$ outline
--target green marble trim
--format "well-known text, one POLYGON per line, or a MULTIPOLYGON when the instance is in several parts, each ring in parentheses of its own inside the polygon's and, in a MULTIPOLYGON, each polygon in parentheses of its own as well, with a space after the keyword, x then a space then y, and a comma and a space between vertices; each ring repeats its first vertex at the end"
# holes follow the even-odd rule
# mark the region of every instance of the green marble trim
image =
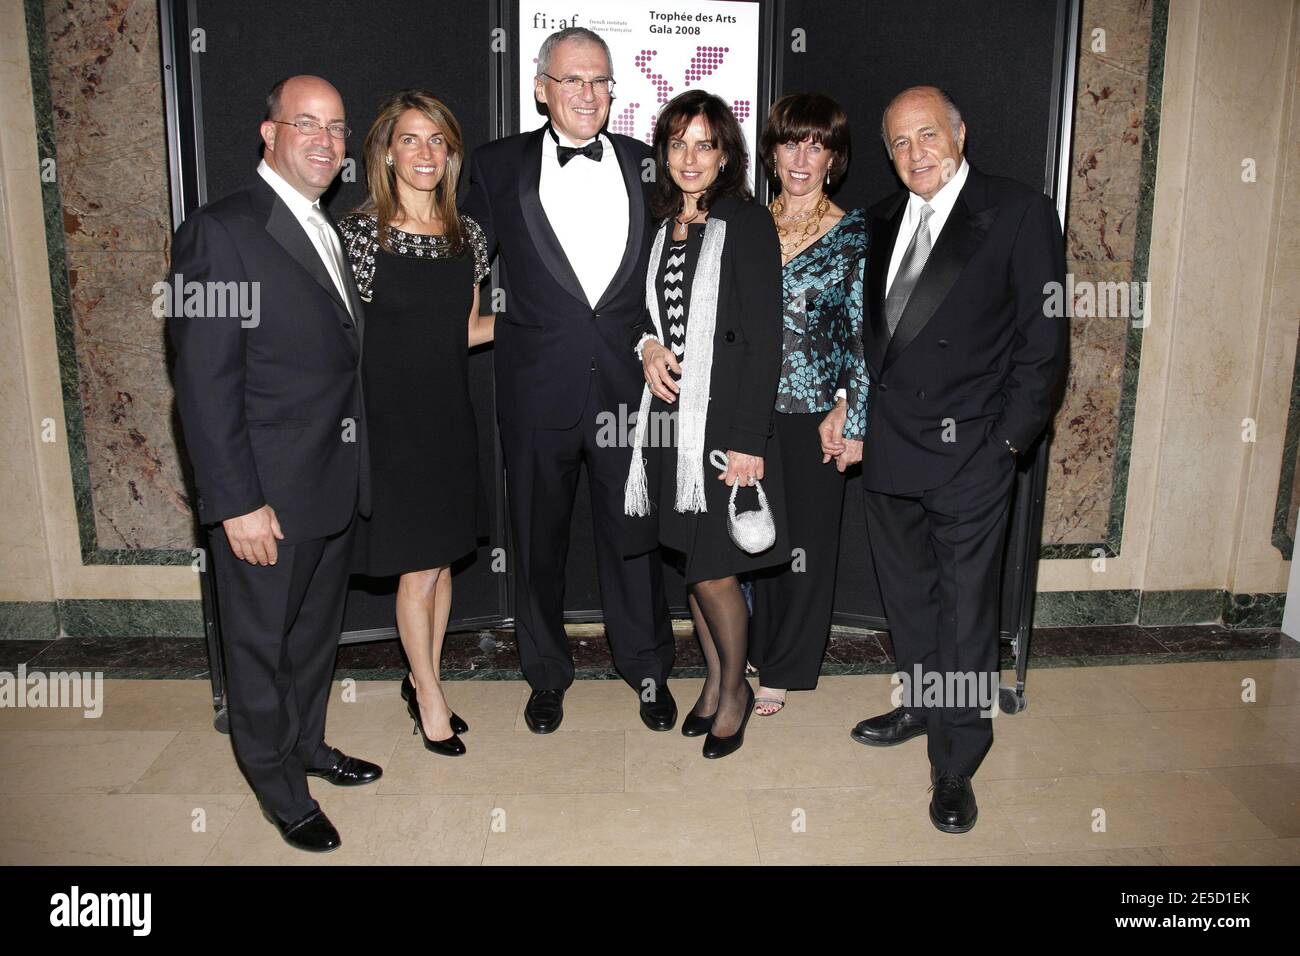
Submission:
POLYGON ((1230 628, 1281 628, 1286 593, 1256 593, 1230 594, 1225 591, 1222 608, 1222 618, 1224 625, 1230 628))
POLYGON ((1227 592, 1221 589, 1200 590, 1142 591, 1137 624, 1145 626, 1218 623, 1224 616, 1227 597, 1227 592))
POLYGON ((1296 466, 1297 449, 1300 444, 1300 345, 1298 345, 1294 363, 1289 407, 1288 411, 1272 534, 1272 544, 1278 548, 1285 560, 1291 560, 1294 552, 1294 541, 1287 528, 1297 471, 1296 466))
POLYGON ((1138 590, 1083 590, 1079 591, 1047 591, 1036 593, 1033 617, 1033 627, 1090 626, 1129 624, 1137 622, 1141 594, 1138 590))
POLYGON ((60 600, 59 610, 63 633, 70 637, 204 637, 202 602, 197 600, 60 600))
MULTIPOLYGON (((1113 469, 1112 488, 1106 538, 1103 542, 1042 545, 1040 549, 1040 559, 1093 559, 1098 548, 1106 558, 1120 555, 1124 523, 1143 330, 1130 321, 1126 341, 1113 469)), ((1169 0, 1153 0, 1140 168, 1132 282, 1148 281, 1152 217, 1154 203, 1169 0)))
POLYGON ((59 185, 45 16, 44 0, 23 0, 34 104, 38 164, 46 159, 55 159, 56 183, 41 182, 45 232, 64 418, 82 562, 87 565, 174 565, 190 563, 191 557, 187 549, 115 549, 99 548, 85 435, 85 422, 81 401, 80 380, 63 223, 63 204, 59 185))
POLYGON ((57 638, 60 633, 59 615, 57 605, 53 602, 0 602, 0 640, 41 640, 57 638))

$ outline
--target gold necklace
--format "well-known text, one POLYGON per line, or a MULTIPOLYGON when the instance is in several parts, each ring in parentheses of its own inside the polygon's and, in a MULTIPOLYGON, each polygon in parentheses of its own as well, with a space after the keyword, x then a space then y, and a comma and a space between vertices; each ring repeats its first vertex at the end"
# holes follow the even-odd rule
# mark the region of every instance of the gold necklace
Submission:
POLYGON ((774 218, 779 237, 783 262, 788 260, 819 231, 821 222, 829 207, 829 199, 823 194, 812 211, 804 216, 808 220, 797 232, 790 227, 781 225, 781 219, 789 219, 784 213, 784 204, 779 196, 770 203, 769 209, 774 218))

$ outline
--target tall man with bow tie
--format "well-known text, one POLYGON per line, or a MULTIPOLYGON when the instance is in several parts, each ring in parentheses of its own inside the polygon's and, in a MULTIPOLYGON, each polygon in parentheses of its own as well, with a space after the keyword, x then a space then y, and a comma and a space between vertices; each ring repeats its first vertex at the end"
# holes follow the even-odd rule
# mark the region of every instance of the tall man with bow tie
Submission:
POLYGON ((580 467, 587 466, 604 625, 616 668, 638 694, 641 719, 652 731, 672 730, 678 712, 666 684, 675 653, 658 553, 625 559, 622 541, 624 488, 629 449, 599 442, 598 415, 637 407, 643 383, 642 369, 629 343, 630 329, 644 310, 644 281, 652 235, 646 206, 652 182, 642 181, 651 151, 632 138, 605 132, 614 84, 608 47, 596 33, 572 27, 548 36, 539 52, 534 95, 550 116, 547 126, 481 146, 473 156, 466 213, 483 227, 491 256, 499 253, 505 269, 506 309, 497 318, 495 346, 496 403, 505 462, 515 590, 515 627, 523 671, 532 691, 525 712, 526 725, 535 733, 551 733, 561 724, 565 691, 574 679, 574 666, 563 624, 563 599, 572 510, 580 467))
POLYGON ((870 383, 862 470, 869 537, 898 666, 905 677, 902 707, 858 723, 851 736, 866 745, 889 746, 926 734, 933 786, 930 819, 943 832, 964 832, 976 824, 977 809, 971 779, 992 743, 992 713, 997 704, 1000 583, 1009 506, 1018 459, 1044 431, 1068 365, 1068 320, 1047 314, 1045 296, 1065 284, 1064 243, 1056 211, 1047 196, 1018 182, 978 172, 964 157, 966 127, 952 98, 933 86, 905 89, 890 102, 882 121, 882 135, 904 188, 872 209, 867 297, 870 319, 863 337, 870 383), (944 698, 936 703, 922 688, 938 677, 944 698))

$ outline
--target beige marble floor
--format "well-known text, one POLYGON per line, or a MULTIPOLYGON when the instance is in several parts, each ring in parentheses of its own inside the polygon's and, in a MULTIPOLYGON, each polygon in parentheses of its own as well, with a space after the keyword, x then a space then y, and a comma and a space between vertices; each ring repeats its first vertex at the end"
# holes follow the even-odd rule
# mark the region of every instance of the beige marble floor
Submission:
MULTIPOLYGON (((967 835, 942 835, 927 820, 928 763, 922 739, 885 751, 859 746, 847 734, 857 719, 887 709, 890 684, 885 676, 830 677, 814 692, 796 694, 777 718, 753 718, 744 749, 720 762, 700 758, 700 741, 643 729, 631 691, 617 681, 581 681, 569 691, 561 731, 537 738, 523 726, 524 683, 494 681, 449 683, 450 702, 471 723, 465 758, 428 755, 412 734, 393 683, 336 682, 329 711, 329 743, 385 766, 379 784, 349 791, 314 780, 311 789, 344 837, 340 851, 319 857, 290 850, 261 816, 233 759, 228 738, 213 731, 207 685, 201 681, 107 681, 102 717, 55 709, 0 709, 0 864, 664 863, 1003 864, 1300 864, 1300 659, 1035 670, 1030 674, 1028 710, 995 721, 995 745, 976 779, 980 823, 967 835)), ((700 682, 681 680, 673 688, 683 706, 692 704, 700 682)))

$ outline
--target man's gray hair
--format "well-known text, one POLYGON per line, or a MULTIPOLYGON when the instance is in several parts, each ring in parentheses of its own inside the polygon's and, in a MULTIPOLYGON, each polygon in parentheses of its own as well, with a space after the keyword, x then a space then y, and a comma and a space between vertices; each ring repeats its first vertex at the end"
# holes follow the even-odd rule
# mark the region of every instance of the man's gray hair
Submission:
POLYGON ((959 109, 949 94, 944 90, 938 87, 929 85, 919 85, 907 88, 898 93, 888 104, 882 114, 881 125, 881 135, 888 152, 892 152, 892 146, 889 139, 887 127, 887 119, 890 109, 903 98, 911 94, 924 93, 937 97, 947 111, 952 135, 954 140, 958 140, 962 117, 959 109))
POLYGON ((613 70, 612 57, 607 44, 600 35, 588 29, 580 27, 570 27, 551 34, 543 42, 539 50, 537 70, 538 75, 549 72, 551 56, 554 49, 557 45, 568 40, 576 40, 594 44, 600 47, 603 52, 609 68, 609 77, 613 79, 613 70))

